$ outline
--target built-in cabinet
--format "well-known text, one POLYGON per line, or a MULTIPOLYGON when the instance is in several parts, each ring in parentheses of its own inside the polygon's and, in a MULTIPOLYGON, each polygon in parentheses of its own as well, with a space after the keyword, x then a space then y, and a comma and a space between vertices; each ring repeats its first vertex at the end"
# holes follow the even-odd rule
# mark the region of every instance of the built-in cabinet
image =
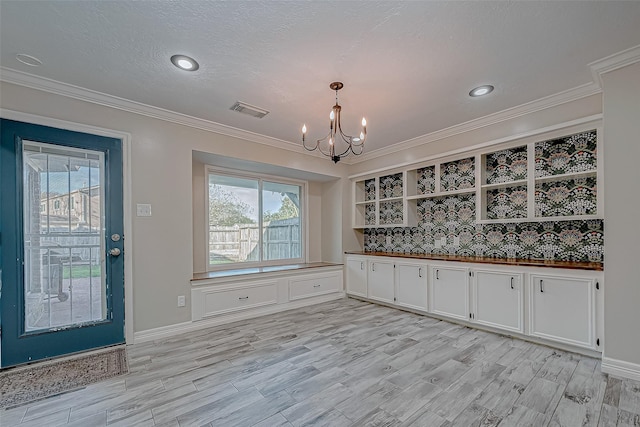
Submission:
POLYGON ((473 284, 474 304, 472 311, 472 320, 477 323, 488 326, 520 333, 524 333, 523 273, 519 272, 483 270, 479 269, 473 272, 474 277, 473 284))
POLYGON ((442 315, 453 318, 465 320, 470 317, 469 313, 469 269, 464 266, 455 267, 449 266, 435 265, 431 267, 430 308, 432 313, 442 315))
POLYGON ((367 257, 350 256, 345 262, 347 292, 351 295, 363 297, 367 297, 367 257))
POLYGON ((353 228, 414 227, 419 224, 421 207, 429 199, 453 195, 472 194, 476 197, 476 223, 503 223, 566 220, 603 219, 602 187, 598 153, 600 131, 595 128, 560 137, 524 143, 513 142, 501 144, 498 149, 485 149, 413 165, 403 169, 355 178, 353 182, 354 195, 353 228))
POLYGON ((427 267, 421 264, 417 264, 408 262, 396 262, 396 271, 395 286, 396 304, 400 306, 416 310, 427 310, 427 294, 426 290, 427 280, 427 267))
POLYGON ((531 274, 530 279, 530 335, 553 340, 560 340, 574 345, 591 348, 596 346, 594 333, 596 326, 596 292, 600 286, 599 280, 595 278, 579 278, 568 276, 559 276, 536 274, 531 274))
MULTIPOLYGON (((343 265, 333 265, 299 270, 285 270, 244 275, 240 274, 201 280, 192 282, 191 297, 192 321, 208 321, 215 325, 244 318, 248 318, 307 305, 315 304, 344 296, 343 283, 343 265)), ((350 259, 347 270, 355 273, 360 272, 358 262, 350 259), (349 270, 349 266, 355 267, 349 270)), ((366 285, 361 290, 365 293, 359 294, 357 289, 350 294, 366 297, 366 285)), ((349 283, 359 283, 347 274, 349 283)), ((366 278, 366 271, 362 271, 361 275, 366 278)))
POLYGON ((562 344, 571 348, 578 348, 599 351, 603 332, 602 315, 602 271, 573 270, 539 267, 524 267, 429 260, 421 260, 408 258, 359 255, 346 255, 346 291, 348 295, 424 313, 522 337, 529 337, 547 342, 562 344))
POLYGON ((395 303, 394 278, 394 271, 395 267, 394 262, 382 260, 370 260, 367 280, 368 292, 368 297, 373 300, 388 303, 395 303))

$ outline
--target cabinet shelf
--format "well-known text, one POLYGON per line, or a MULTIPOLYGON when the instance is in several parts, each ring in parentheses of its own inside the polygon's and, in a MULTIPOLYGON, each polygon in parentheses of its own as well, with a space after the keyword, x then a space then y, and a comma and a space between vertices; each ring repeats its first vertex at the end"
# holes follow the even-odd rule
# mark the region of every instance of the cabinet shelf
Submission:
POLYGON ((525 179, 523 180, 519 180, 501 183, 487 184, 481 186, 482 189, 499 189, 517 186, 525 185, 529 182, 525 179))
POLYGON ((393 197, 381 199, 378 200, 382 203, 383 202, 401 201, 403 200, 403 197, 399 196, 401 197, 393 197))
POLYGON ((536 177, 535 180, 536 183, 544 182, 559 181, 570 179, 589 177, 598 175, 596 170, 589 170, 585 171, 573 173, 569 173, 554 175, 549 175, 541 177, 536 177))
POLYGON ((453 195, 468 194, 477 192, 475 188, 468 189, 464 189, 433 193, 429 194, 415 195, 406 197, 406 200, 417 200, 433 198, 444 197, 453 195))
POLYGON ((501 219, 483 219, 475 221, 478 224, 489 224, 512 223, 521 223, 525 222, 529 223, 534 222, 564 221, 583 220, 603 220, 603 217, 596 215, 576 215, 574 216, 563 216, 545 217, 523 218, 501 219))

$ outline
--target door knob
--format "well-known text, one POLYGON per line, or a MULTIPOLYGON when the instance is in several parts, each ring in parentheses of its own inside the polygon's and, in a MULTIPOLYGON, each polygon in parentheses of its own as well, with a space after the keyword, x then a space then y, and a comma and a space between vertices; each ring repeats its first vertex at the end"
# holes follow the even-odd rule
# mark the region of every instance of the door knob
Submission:
POLYGON ((121 250, 118 248, 111 248, 109 252, 110 255, 116 257, 120 255, 121 254, 121 250))

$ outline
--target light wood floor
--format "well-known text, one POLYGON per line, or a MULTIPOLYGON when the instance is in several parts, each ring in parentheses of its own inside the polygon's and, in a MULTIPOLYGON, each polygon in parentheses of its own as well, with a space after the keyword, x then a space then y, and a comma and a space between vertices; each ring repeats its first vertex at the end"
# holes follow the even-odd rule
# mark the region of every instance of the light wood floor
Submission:
POLYGON ((1 426, 79 426, 252 426, 428 426, 640 426, 640 383, 602 375, 598 360, 351 299, 346 299, 188 334, 161 342, 129 346, 130 374, 26 406, 0 412, 1 426))

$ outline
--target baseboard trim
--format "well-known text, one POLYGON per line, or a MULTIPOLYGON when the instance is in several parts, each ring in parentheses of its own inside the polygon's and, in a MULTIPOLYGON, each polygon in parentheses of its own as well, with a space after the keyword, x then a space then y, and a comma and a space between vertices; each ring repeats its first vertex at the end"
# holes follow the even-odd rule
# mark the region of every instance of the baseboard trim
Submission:
POLYGON ((603 355, 601 367, 602 367, 602 372, 607 374, 625 378, 637 381, 640 381, 640 364, 637 364, 616 359, 605 357, 603 355))
POLYGON ((301 300, 254 309, 234 313, 196 321, 185 322, 167 326, 142 331, 134 333, 134 344, 169 338, 182 334, 234 322, 263 316, 331 301, 344 298, 345 292, 339 292, 333 294, 316 297, 308 298, 301 300))

